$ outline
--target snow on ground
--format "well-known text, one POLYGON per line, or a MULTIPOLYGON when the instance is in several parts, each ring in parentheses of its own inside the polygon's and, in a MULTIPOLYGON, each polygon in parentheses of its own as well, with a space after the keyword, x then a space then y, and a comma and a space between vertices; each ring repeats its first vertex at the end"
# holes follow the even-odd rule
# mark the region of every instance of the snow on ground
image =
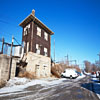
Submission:
POLYGON ((84 71, 84 74, 89 75, 91 75, 91 73, 88 73, 84 71))
POLYGON ((26 88, 30 86, 36 85, 39 84, 42 86, 55 85, 60 83, 64 80, 67 80, 65 79, 59 79, 50 81, 49 79, 49 82, 47 78, 47 80, 40 79, 42 80, 34 79, 36 80, 30 80, 26 78, 16 78, 16 77, 8 81, 7 85, 3 88, 0 89, 0 93, 7 93, 12 92, 21 91, 26 88))
MULTIPOLYGON (((55 79, 54 78, 40 79, 41 80, 37 79, 32 80, 25 78, 20 78, 16 77, 12 79, 11 79, 7 82, 6 86, 0 89, 0 93, 10 93, 20 91, 20 92, 24 90, 26 88, 30 86, 39 85, 46 87, 51 86, 53 86, 61 83, 65 80, 70 80, 65 78, 55 79)), ((80 76, 76 79, 80 79, 85 77, 85 75, 81 75, 83 76, 80 76)))
POLYGON ((92 75, 91 73, 90 75, 92 78, 96 78, 96 74, 92 75))
POLYGON ((81 72, 82 75, 76 78, 79 79, 86 77, 86 75, 85 75, 82 73, 81 72))

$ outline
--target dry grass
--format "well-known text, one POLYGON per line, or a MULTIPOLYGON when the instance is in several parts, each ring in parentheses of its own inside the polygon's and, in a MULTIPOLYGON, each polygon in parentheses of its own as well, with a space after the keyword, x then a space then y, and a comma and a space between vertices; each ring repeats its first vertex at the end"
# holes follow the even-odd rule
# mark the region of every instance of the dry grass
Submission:
POLYGON ((35 79, 36 77, 35 78, 34 73, 31 74, 25 71, 26 72, 21 72, 23 71, 19 72, 18 77, 25 77, 31 79, 35 79))
POLYGON ((64 72, 65 69, 75 69, 79 72, 81 72, 81 69, 77 66, 66 66, 66 64, 64 64, 60 63, 62 64, 57 64, 51 67, 51 73, 58 78, 62 77, 61 76, 61 73, 64 72))
POLYGON ((6 85, 6 81, 2 80, 1 82, 0 80, 0 88, 4 87, 6 85))
POLYGON ((60 78, 61 74, 64 70, 64 68, 60 65, 57 64, 57 65, 51 67, 51 73, 57 77, 58 78, 60 78))

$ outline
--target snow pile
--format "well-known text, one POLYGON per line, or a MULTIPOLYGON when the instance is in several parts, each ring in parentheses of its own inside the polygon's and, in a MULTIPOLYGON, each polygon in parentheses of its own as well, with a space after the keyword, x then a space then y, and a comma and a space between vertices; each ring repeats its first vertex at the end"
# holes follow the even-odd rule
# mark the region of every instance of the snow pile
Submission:
POLYGON ((23 85, 31 81, 30 79, 24 78, 19 78, 15 77, 15 78, 9 80, 7 84, 6 83, 7 88, 8 86, 11 87, 9 86, 19 85, 23 85))
POLYGON ((14 78, 10 80, 9 80, 6 86, 6 87, 0 89, 0 93, 8 93, 12 92, 21 91, 26 88, 30 86, 39 85, 46 87, 46 86, 50 86, 55 85, 60 83, 64 80, 67 80, 65 79, 60 79, 54 80, 50 81, 52 80, 48 81, 48 79, 46 80, 41 79, 43 80, 30 80, 26 78, 14 78))

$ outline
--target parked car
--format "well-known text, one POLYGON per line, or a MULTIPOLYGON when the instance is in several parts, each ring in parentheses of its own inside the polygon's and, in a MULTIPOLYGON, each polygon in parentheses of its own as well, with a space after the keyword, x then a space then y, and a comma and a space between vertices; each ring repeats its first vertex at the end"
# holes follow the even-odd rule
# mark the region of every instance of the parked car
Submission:
POLYGON ((90 73, 93 75, 95 75, 97 73, 93 71, 93 72, 90 73))
POLYGON ((65 70, 61 75, 61 77, 66 78, 68 78, 73 79, 78 77, 79 75, 76 70, 72 69, 65 69, 65 70))

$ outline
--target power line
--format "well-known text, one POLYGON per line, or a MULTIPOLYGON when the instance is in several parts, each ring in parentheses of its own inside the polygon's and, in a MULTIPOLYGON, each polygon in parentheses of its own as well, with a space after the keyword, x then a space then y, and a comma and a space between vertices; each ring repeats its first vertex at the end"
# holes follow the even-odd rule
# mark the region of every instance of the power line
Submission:
MULTIPOLYGON (((15 42, 20 46, 22 46, 17 40, 14 36, 14 38, 15 42)), ((10 43, 6 42, 4 43, 10 45, 12 45, 10 43)), ((2 42, 2 39, 4 38, 0 38, 0 42, 2 42)), ((10 38, 11 38, 11 37, 10 36, 10 38)), ((15 46, 16 46, 16 45, 15 44, 15 46)))
POLYGON ((0 19, 0 23, 8 24, 14 27, 20 27, 18 26, 17 26, 6 21, 0 19))
POLYGON ((1 20, 0 19, 0 23, 9 24, 8 22, 1 20))
MULTIPOLYGON (((6 37, 9 38, 7 37, 11 38, 12 35, 14 36, 14 37, 18 37, 19 36, 15 36, 13 34, 9 34, 11 33, 3 34, 1 31, 0 34, 2 34, 2 36, 6 38, 6 37)), ((20 43, 17 41, 21 41, 22 40, 18 38, 19 39, 16 39, 18 44, 20 43)))
POLYGON ((21 45, 17 40, 14 36, 14 40, 19 44, 17 45, 21 45))
MULTIPOLYGON (((10 25, 14 27, 17 27, 18 29, 19 26, 14 25, 8 22, 1 19, 0 18, 0 23, 2 23, 10 25)), ((8 38, 8 34, 11 38, 12 35, 14 36, 14 35, 9 33, 7 31, 7 34, 3 34, 3 35, 7 35, 8 38)), ((14 34, 18 37, 20 35, 14 34)), ((2 33, 2 32, 1 31, 1 33, 2 33)))

